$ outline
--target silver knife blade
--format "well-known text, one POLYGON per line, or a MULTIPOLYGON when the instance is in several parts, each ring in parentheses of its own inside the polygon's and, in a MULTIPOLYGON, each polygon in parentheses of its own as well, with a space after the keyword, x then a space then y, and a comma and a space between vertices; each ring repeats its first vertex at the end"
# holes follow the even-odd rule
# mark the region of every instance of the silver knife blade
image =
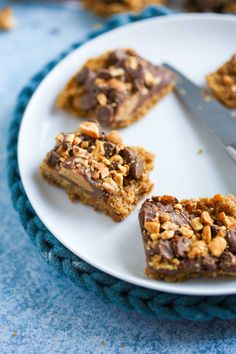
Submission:
POLYGON ((230 155, 236 161, 236 120, 234 120, 229 110, 215 100, 204 92, 203 89, 194 83, 185 76, 170 65, 165 63, 164 66, 176 74, 176 82, 175 93, 190 111, 197 117, 199 121, 205 125, 221 144, 223 144, 225 148, 230 155))

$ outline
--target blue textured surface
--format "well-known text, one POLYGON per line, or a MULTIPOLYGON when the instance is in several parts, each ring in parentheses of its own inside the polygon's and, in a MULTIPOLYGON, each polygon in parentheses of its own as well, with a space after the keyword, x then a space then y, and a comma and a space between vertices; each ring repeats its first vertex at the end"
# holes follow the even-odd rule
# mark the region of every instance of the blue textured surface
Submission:
POLYGON ((161 352, 166 353, 173 352, 234 352, 233 327, 235 321, 224 322, 216 321, 199 325, 192 323, 183 322, 176 324, 170 324, 164 321, 148 320, 134 314, 125 314, 110 305, 101 304, 91 295, 75 287, 68 281, 62 278, 44 264, 25 235, 10 205, 4 174, 5 154, 4 150, 6 131, 17 91, 42 64, 83 35, 97 20, 73 10, 69 9, 62 13, 59 8, 50 7, 46 9, 34 8, 16 7, 16 13, 21 23, 18 29, 8 34, 0 34, 1 51, 0 58, 3 71, 1 75, 0 94, 2 104, 0 137, 1 151, 0 155, 1 163, 0 215, 2 222, 0 228, 1 239, 0 248, 1 261, 0 266, 1 287, 0 298, 0 348, 3 353, 15 352, 38 353, 115 352, 140 352, 144 353, 161 352), (33 50, 35 54, 32 62, 32 55, 28 56, 33 50), (60 22, 61 31, 56 31, 60 22), (67 28, 63 29, 63 25, 67 24, 67 28), (14 49, 18 51, 14 57, 14 49))

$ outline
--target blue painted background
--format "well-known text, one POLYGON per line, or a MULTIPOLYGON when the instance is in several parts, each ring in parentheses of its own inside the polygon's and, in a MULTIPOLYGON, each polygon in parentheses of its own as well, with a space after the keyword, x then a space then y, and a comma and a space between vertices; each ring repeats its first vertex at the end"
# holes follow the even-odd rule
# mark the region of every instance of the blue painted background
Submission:
MULTIPOLYGON (((24 4, 14 4, 14 11, 18 24, 16 29, 7 33, 0 32, 0 353, 22 353, 26 354, 57 353, 167 353, 236 353, 235 329, 236 321, 211 321, 202 323, 186 322, 171 322, 145 319, 135 314, 127 314, 110 305, 105 305, 89 294, 77 288, 69 281, 61 277, 43 261, 22 229, 18 217, 12 208, 8 191, 5 172, 6 154, 5 150, 7 129, 19 90, 28 81, 32 74, 39 70, 46 62, 54 57, 70 44, 82 37, 100 20, 73 5, 24 4)), ((7 2, 0 1, 0 5, 7 2)))

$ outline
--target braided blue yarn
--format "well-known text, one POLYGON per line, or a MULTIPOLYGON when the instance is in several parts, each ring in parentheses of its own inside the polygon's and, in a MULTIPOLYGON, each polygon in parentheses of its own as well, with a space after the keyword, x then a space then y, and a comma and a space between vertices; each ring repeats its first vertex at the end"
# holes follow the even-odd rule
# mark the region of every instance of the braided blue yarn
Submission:
POLYGON ((96 269, 76 256, 62 245, 47 229, 38 217, 32 207, 26 195, 20 178, 17 157, 17 153, 18 133, 24 111, 32 95, 39 84, 53 67, 71 51, 79 47, 88 40, 117 27, 139 20, 170 14, 172 12, 164 7, 151 6, 145 9, 145 11, 137 15, 133 14, 119 15, 111 17, 101 29, 91 32, 85 40, 72 45, 55 59, 48 63, 40 72, 33 76, 29 83, 19 94, 13 118, 10 125, 9 130, 7 149, 8 155, 8 182, 14 207, 18 213, 22 224, 25 230, 47 263, 54 267, 57 271, 71 280, 78 286, 91 292, 101 299, 104 303, 112 303, 127 311, 135 310, 139 314, 154 318, 174 320, 188 319, 191 320, 207 320, 212 318, 229 319, 236 318, 236 296, 199 297, 195 296, 184 296, 154 291, 136 286, 117 279, 96 269))

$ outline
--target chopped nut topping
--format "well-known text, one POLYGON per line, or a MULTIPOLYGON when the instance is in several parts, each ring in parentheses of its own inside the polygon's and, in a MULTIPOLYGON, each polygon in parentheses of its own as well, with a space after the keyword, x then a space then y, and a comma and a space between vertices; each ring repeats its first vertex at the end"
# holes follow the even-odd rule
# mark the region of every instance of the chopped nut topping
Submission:
POLYGON ((111 79, 110 79, 108 83, 110 88, 112 88, 118 91, 126 91, 126 85, 121 81, 117 79, 113 78, 111 79))
POLYGON ((102 185, 105 190, 110 193, 116 193, 120 190, 119 189, 115 181, 111 178, 106 178, 103 183, 102 185))
POLYGON ((158 239, 159 237, 159 233, 152 233, 150 236, 150 238, 154 241, 158 239))
POLYGON ((203 225, 200 221, 200 218, 198 217, 196 218, 195 218, 191 221, 191 225, 195 231, 199 231, 203 229, 203 225))
POLYGON ((174 235, 174 230, 167 230, 165 231, 164 231, 160 233, 160 237, 165 240, 168 239, 172 238, 174 235))
POLYGON ((127 165, 122 165, 118 164, 118 169, 121 171, 123 175, 127 175, 129 171, 129 166, 127 165))
POLYGON ((86 150, 81 148, 76 145, 74 145, 72 149, 74 157, 75 156, 79 156, 84 155, 85 157, 87 152, 86 150))
POLYGON ((124 75, 125 73, 124 69, 122 68, 114 68, 110 69, 110 71, 111 75, 115 77, 124 75))
POLYGON ((176 230, 178 229, 178 225, 171 222, 172 221, 169 221, 165 222, 161 225, 162 229, 167 230, 176 230))
POLYGON ((138 66, 138 60, 135 58, 137 57, 131 56, 130 55, 129 60, 130 68, 134 70, 136 70, 138 66))
POLYGON ((210 242, 208 246, 210 251, 213 256, 218 257, 223 253, 227 246, 227 243, 225 239, 221 237, 216 237, 210 242))
POLYGON ((215 202, 221 202, 225 199, 224 198, 221 194, 217 194, 213 196, 212 200, 215 202))
POLYGON ((121 187, 123 186, 123 175, 120 173, 115 173, 114 172, 113 177, 118 186, 121 187))
POLYGON ((210 243, 211 239, 211 229, 210 225, 206 225, 205 227, 204 225, 202 236, 203 239, 207 244, 210 243))
POLYGON ((65 143, 70 144, 72 145, 74 141, 75 135, 76 134, 73 134, 69 133, 65 135, 65 140, 64 138, 65 143))
POLYGON ((193 231, 189 226, 184 226, 184 225, 180 227, 180 231, 182 235, 190 238, 192 237, 194 232, 193 231))
POLYGON ((74 160, 76 168, 78 165, 88 166, 88 161, 86 156, 82 157, 83 156, 79 157, 74 160))
POLYGON ((236 219, 230 216, 228 216, 224 213, 226 212, 222 212, 219 214, 219 218, 224 224, 227 228, 235 228, 236 226, 236 219))
POLYGON ((233 80, 231 76, 227 75, 224 75, 223 78, 224 83, 227 85, 232 85, 233 84, 233 80))
POLYGON ((104 166, 100 172, 101 176, 102 180, 103 179, 109 176, 110 172, 108 168, 105 166, 104 166))
POLYGON ((182 209, 182 205, 179 203, 178 203, 174 205, 174 208, 180 210, 182 209))
POLYGON ((101 93, 97 95, 97 99, 100 105, 105 106, 107 103, 107 96, 106 98, 105 94, 101 93))
POLYGON ((65 135, 62 133, 61 133, 57 135, 55 139, 57 143, 61 143, 64 139, 65 135))
MULTIPOLYGON (((82 142, 82 144, 81 145, 82 148, 87 148, 88 146, 88 142, 86 141, 87 142, 83 142, 82 141, 82 138, 80 136, 76 136, 74 140, 74 144, 76 145, 80 145, 79 144, 82 142)), ((60 142, 62 142, 61 140, 60 142)))
POLYGON ((123 141, 121 135, 116 131, 111 131, 107 136, 107 140, 115 144, 120 145, 118 144, 123 144, 123 141))
POLYGON ((163 212, 165 213, 160 214, 160 218, 161 222, 166 222, 170 220, 171 218, 171 216, 167 213, 163 212))
POLYGON ((202 256, 205 256, 208 252, 207 246, 205 242, 203 241, 198 241, 194 242, 189 252, 188 253, 188 257, 191 259, 202 256))
MULTIPOLYGON (((225 235, 225 230, 222 229, 222 228, 217 232, 216 236, 219 237, 224 237, 225 235)), ((226 229, 225 226, 224 228, 226 229)))
POLYGON ((145 81, 148 86, 152 86, 156 84, 156 78, 148 71, 146 71, 144 75, 145 77, 145 81))
POLYGON ((88 136, 96 139, 100 137, 100 133, 99 128, 97 124, 93 122, 84 122, 80 124, 80 128, 81 132, 88 136))
POLYGON ((201 214, 201 221, 203 224, 207 224, 211 225, 213 222, 213 221, 210 215, 207 211, 203 211, 201 214))
POLYGON ((156 222, 157 221, 154 221, 150 222, 146 222, 144 226, 147 231, 151 233, 151 234, 156 233, 158 234, 160 230, 160 223, 156 222))

